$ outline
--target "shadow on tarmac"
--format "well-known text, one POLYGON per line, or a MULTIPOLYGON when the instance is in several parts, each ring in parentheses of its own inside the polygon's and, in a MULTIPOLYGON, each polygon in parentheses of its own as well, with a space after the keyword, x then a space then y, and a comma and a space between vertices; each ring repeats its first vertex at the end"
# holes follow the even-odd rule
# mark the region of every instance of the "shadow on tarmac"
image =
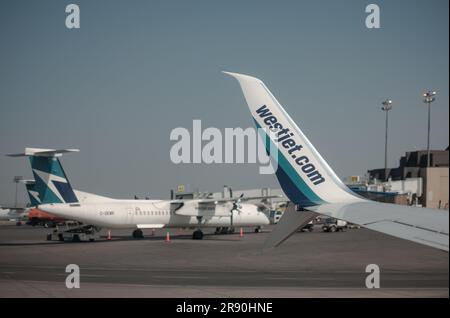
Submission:
MULTIPOLYGON (((147 235, 142 238, 134 238, 130 235, 122 235, 112 236, 112 240, 108 240, 106 235, 102 235, 99 240, 96 240, 92 242, 86 241, 56 241, 28 242, 18 242, 16 243, 12 242, 0 243, 0 246, 44 246, 49 245, 72 244, 101 244, 113 242, 130 241, 165 241, 167 237, 158 235, 156 236, 147 235)), ((237 242, 241 240, 239 237, 239 233, 229 234, 212 234, 204 234, 204 240, 211 241, 220 241, 237 242), (234 236, 228 239, 222 237, 225 236, 234 236), (217 238, 219 236, 222 238, 217 238)), ((179 235, 171 235, 170 238, 171 241, 184 240, 201 241, 203 240, 193 240, 191 234, 181 234, 179 235)), ((243 234, 247 235, 255 235, 260 233, 249 232, 243 234)))

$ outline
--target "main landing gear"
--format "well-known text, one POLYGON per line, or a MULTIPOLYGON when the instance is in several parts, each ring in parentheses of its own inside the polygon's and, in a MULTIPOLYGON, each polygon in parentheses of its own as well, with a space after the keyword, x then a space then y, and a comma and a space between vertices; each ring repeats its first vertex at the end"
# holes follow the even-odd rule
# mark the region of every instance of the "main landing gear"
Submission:
POLYGON ((203 238, 203 232, 199 229, 195 231, 194 230, 192 237, 193 240, 202 240, 203 238))
POLYGON ((144 238, 144 235, 142 230, 141 229, 137 229, 133 231, 132 236, 135 239, 140 239, 144 238))

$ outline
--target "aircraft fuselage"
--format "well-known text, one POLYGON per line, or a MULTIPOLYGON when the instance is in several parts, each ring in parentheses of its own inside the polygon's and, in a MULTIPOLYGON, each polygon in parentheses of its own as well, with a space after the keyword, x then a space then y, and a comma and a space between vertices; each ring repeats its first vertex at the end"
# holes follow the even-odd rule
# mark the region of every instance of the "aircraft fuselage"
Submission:
POLYGON ((257 226, 266 225, 270 223, 268 215, 262 211, 259 211, 257 206, 252 204, 241 204, 239 210, 234 210, 231 213, 231 204, 218 204, 205 209, 201 207, 193 201, 187 201, 181 207, 166 200, 109 200, 111 201, 92 203, 60 204, 59 203, 38 205, 40 210, 62 217, 101 227, 116 228, 135 228, 139 226, 150 228, 154 225, 157 227, 162 227, 156 225, 164 225, 164 227, 223 227, 232 225, 235 226, 257 226))

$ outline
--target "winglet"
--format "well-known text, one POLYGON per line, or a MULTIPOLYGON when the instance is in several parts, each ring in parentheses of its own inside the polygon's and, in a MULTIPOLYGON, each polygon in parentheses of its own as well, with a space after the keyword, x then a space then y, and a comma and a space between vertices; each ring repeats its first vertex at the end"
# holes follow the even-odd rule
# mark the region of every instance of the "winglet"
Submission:
POLYGON ((246 80, 244 79, 251 80, 256 80, 262 82, 259 78, 258 80, 258 78, 243 74, 231 72, 226 71, 222 71, 222 73, 226 74, 235 78, 240 82, 242 81, 240 80, 246 80))
MULTIPOLYGON (((277 157, 278 165, 276 175, 284 192, 291 201, 303 207, 313 206, 328 203, 351 202, 359 201, 361 199, 347 188, 304 134, 261 80, 251 76, 228 72, 223 72, 233 77, 239 82, 255 124, 259 128, 268 129, 272 135, 265 134, 271 142, 265 142, 266 147, 274 145, 278 150, 277 157)), ((272 155, 272 150, 266 149, 272 155)))

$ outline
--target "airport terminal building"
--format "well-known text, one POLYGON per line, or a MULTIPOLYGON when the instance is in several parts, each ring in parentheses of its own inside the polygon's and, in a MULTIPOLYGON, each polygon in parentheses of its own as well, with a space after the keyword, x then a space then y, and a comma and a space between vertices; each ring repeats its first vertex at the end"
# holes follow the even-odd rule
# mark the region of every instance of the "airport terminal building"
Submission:
POLYGON ((369 184, 379 185, 385 188, 385 191, 394 191, 407 193, 411 193, 415 192, 418 203, 427 208, 449 209, 449 148, 444 150, 432 150, 430 153, 430 164, 427 168, 427 151, 420 151, 408 152, 400 158, 400 162, 399 167, 387 169, 387 179, 385 175, 385 169, 374 169, 368 171, 369 177, 369 184), (386 182, 380 182, 380 180, 387 180, 386 182))

